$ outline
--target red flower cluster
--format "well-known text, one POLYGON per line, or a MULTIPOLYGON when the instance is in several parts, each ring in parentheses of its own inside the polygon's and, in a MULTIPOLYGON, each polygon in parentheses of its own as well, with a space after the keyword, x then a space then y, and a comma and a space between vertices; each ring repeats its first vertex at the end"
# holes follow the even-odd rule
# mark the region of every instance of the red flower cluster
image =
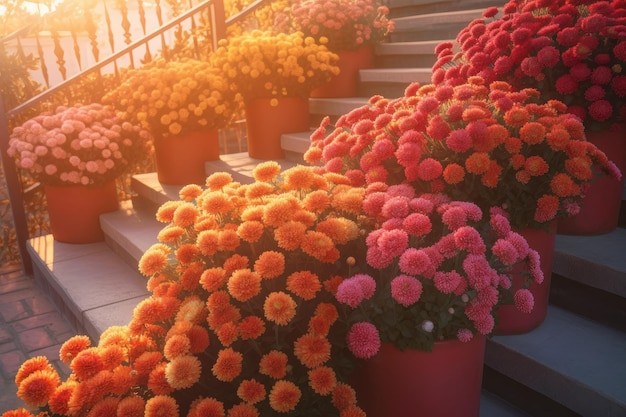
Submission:
POLYGON ((542 102, 555 98, 568 105, 568 111, 589 122, 604 124, 623 121, 626 111, 624 100, 626 94, 626 2, 622 0, 592 2, 569 0, 548 1, 542 0, 527 1, 521 0, 511 0, 503 8, 503 15, 496 17, 498 9, 494 7, 485 10, 483 19, 476 19, 460 32, 456 40, 462 52, 455 54, 453 42, 442 43, 435 49, 439 59, 433 67, 433 82, 438 85, 444 82, 454 84, 464 83, 469 76, 479 75, 489 83, 496 80, 507 81, 519 89, 530 87, 540 91, 542 102))

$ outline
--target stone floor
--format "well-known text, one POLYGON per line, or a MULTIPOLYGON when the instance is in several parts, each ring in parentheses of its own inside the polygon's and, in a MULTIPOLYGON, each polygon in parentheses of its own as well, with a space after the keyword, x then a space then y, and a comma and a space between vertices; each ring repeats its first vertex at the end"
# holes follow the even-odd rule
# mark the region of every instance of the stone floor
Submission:
POLYGON ((32 277, 23 274, 19 265, 0 266, 0 414, 8 410, 23 406, 22 402, 16 395, 17 388, 14 383, 14 377, 21 364, 28 358, 41 355, 46 356, 57 369, 64 380, 69 373, 69 368, 58 359, 58 354, 61 344, 76 333, 72 327, 58 311, 48 297, 35 283, 32 277))

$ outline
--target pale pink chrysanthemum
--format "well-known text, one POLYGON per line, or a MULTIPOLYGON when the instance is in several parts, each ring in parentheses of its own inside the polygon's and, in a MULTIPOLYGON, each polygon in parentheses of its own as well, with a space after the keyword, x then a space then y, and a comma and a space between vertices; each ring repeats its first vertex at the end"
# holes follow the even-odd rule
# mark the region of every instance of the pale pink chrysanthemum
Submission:
POLYGON ((417 279, 407 275, 399 275, 392 279, 391 284, 391 294, 394 300, 403 306, 407 307, 418 301, 422 293, 422 283, 417 279))
POLYGON ((381 345, 378 329, 372 323, 364 322, 360 322, 352 325, 347 335, 347 342, 349 350, 358 358, 365 359, 371 358, 378 353, 381 345))
POLYGON ((418 197, 413 199, 409 203, 410 208, 415 212, 418 212, 424 214, 431 214, 434 209, 434 205, 432 201, 426 198, 418 197))
POLYGON ((382 215, 388 218, 403 218, 407 216, 409 212, 408 202, 405 198, 399 197, 393 197, 387 200, 384 204, 381 211, 382 215))
POLYGON ((337 288, 337 291, 335 296, 338 301, 351 307, 355 308, 362 302, 365 297, 361 286, 358 281, 349 278, 342 281, 337 288))
POLYGON ((382 229, 387 230, 402 229, 403 225, 403 219, 401 218, 393 218, 386 220, 381 226, 382 229))
POLYGON ((532 293, 527 289, 520 289, 515 292, 514 297, 514 303, 516 308, 520 311, 527 314, 531 313, 534 307, 534 297, 532 293))
POLYGON ((389 186, 387 192, 388 196, 395 197, 401 197, 406 198, 408 202, 415 197, 415 188, 407 184, 396 184, 389 186))

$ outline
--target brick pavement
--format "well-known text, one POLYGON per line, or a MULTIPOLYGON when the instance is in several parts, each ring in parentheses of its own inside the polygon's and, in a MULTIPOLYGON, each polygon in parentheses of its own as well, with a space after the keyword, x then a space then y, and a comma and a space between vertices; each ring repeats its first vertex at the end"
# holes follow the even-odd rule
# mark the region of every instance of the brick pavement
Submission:
POLYGON ((33 278, 22 273, 19 265, 0 266, 0 414, 8 410, 23 406, 22 402, 16 395, 17 388, 14 383, 14 377, 19 367, 27 358, 41 355, 46 356, 57 369, 64 380, 69 373, 69 368, 58 359, 58 352, 62 343, 76 333, 69 323, 60 313, 44 291, 36 285, 33 278))

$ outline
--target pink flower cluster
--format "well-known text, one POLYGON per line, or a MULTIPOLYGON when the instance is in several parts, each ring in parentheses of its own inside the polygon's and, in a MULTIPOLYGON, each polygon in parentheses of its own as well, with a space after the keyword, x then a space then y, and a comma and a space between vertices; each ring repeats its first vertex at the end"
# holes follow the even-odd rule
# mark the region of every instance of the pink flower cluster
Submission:
POLYGON ((70 107, 59 106, 54 113, 38 115, 13 130, 9 143, 8 155, 17 159, 18 166, 29 171, 43 183, 53 185, 89 185, 100 184, 113 179, 122 173, 133 159, 141 157, 145 152, 150 139, 148 131, 130 123, 121 121, 112 107, 98 104, 70 107))
POLYGON ((291 5, 290 15, 277 13, 277 25, 290 24, 297 30, 316 39, 323 37, 328 41, 327 46, 331 51, 350 50, 381 42, 387 34, 393 30, 393 22, 387 18, 389 11, 388 7, 383 5, 378 0, 294 0, 291 5))
POLYGON ((476 19, 459 33, 456 40, 462 52, 458 54, 452 42, 444 42, 437 47, 438 60, 433 68, 433 82, 437 84, 445 83, 460 84, 469 76, 478 75, 489 81, 506 80, 519 88, 533 87, 541 92, 543 101, 558 99, 568 104, 570 112, 577 115, 583 119, 599 123, 623 120, 626 110, 624 99, 626 95, 626 76, 623 69, 626 64, 626 2, 621 0, 590 2, 586 3, 574 0, 545 1, 541 0, 529 1, 511 0, 503 8, 503 15, 496 17, 498 10, 493 7, 485 10, 483 19, 476 19))
MULTIPOLYGON (((365 213, 379 224, 366 237, 366 262, 370 270, 367 274, 359 273, 341 282, 336 293, 336 299, 356 311, 357 323, 360 327, 366 322, 374 323, 383 340, 393 339, 389 336, 394 324, 386 315, 390 313, 398 323, 414 320, 419 316, 423 324, 420 332, 467 341, 477 332, 484 335, 493 331, 495 310, 511 290, 511 275, 515 269, 525 264, 534 282, 541 283, 543 279, 538 253, 532 249, 521 235, 513 231, 504 212, 499 209, 490 210, 488 220, 477 205, 468 202, 454 201, 442 194, 417 194, 414 188, 407 184, 391 185, 373 183, 368 186, 363 204, 365 213)), ((357 357, 367 357, 373 350, 363 348, 353 340, 375 340, 373 336, 364 330, 354 330, 360 336, 348 336, 348 346, 357 357)), ((533 304, 532 295, 526 288, 530 281, 521 289, 515 290, 512 299, 517 308, 525 312, 531 312, 533 304)))

